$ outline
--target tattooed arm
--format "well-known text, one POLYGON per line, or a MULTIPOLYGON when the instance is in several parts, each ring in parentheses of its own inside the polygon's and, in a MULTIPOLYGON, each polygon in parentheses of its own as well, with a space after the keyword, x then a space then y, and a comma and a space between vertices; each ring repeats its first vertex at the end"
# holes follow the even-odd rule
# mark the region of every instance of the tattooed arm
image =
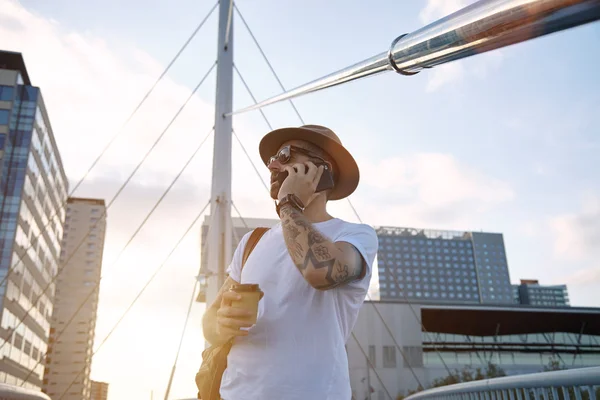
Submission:
POLYGON ((365 263, 361 255, 355 247, 349 243, 343 242, 333 242, 324 237, 301 212, 289 205, 284 205, 281 210, 282 227, 285 241, 289 253, 294 263, 307 282, 316 289, 327 290, 363 277, 366 271, 365 263))

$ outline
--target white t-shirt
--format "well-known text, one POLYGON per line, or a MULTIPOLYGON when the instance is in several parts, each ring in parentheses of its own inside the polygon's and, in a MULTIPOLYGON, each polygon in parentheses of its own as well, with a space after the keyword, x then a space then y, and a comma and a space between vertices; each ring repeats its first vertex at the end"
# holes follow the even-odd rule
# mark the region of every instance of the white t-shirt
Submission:
POLYGON ((269 400, 273 399, 298 400, 347 400, 351 398, 348 364, 345 344, 350 335, 369 286, 372 266, 378 247, 378 241, 375 231, 369 225, 349 223, 338 219, 312 224, 320 232, 334 242, 343 241, 354 245, 366 261, 367 270, 363 279, 326 291, 316 290, 304 279, 291 259, 284 241, 281 224, 274 226, 261 239, 247 260, 240 277, 241 263, 245 246, 250 234, 243 236, 227 271, 233 280, 243 283, 258 283, 265 295, 260 302, 257 322, 246 337, 237 337, 228 356, 228 365, 223 375, 220 393, 223 400, 269 400))

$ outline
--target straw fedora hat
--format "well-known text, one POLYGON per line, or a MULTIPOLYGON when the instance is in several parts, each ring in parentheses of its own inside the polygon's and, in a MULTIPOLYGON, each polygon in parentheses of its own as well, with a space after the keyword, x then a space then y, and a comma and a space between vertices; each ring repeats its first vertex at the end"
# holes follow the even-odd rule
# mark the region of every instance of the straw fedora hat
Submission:
POLYGON ((338 170, 334 171, 335 181, 335 185, 329 196, 329 200, 337 200, 342 199, 352 194, 358 185, 359 181, 359 170, 355 160, 342 144, 339 138, 331 129, 317 125, 305 125, 300 127, 293 127, 277 129, 266 134, 262 139, 259 145, 259 153, 265 165, 268 165, 270 157, 276 154, 282 144, 290 140, 303 140, 311 143, 317 146, 327 153, 336 163, 338 170))

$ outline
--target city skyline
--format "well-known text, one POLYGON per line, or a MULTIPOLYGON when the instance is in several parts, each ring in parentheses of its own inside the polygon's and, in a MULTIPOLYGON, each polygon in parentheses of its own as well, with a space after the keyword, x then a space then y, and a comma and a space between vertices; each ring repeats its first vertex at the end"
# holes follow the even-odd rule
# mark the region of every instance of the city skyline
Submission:
MULTIPOLYGON (((305 120, 332 126, 358 158, 362 177, 361 185, 352 200, 362 219, 372 225, 416 226, 505 233, 513 277, 544 277, 546 284, 568 283, 573 305, 599 305, 599 283, 593 239, 600 208, 600 195, 589 167, 596 165, 593 117, 599 104, 595 71, 599 54, 591 39, 599 32, 596 24, 421 73, 411 78, 386 75, 300 98, 296 103, 305 120), (391 95, 390 88, 403 94, 400 98, 391 95), (563 73, 577 67, 578 74, 563 73), (554 60, 557 50, 565 57, 554 60), (551 118, 560 115, 560 124, 551 118)), ((74 4, 60 0, 51 6, 34 1, 0 0, 6 23, 0 24, 0 48, 23 52, 33 80, 43 91, 71 183, 77 182, 144 93, 210 5, 183 1, 176 7, 150 9, 134 1, 116 13, 111 11, 118 3, 74 4), (174 9, 192 9, 184 15, 173 15, 174 9), (147 11, 142 18, 138 11, 141 6, 147 11)), ((211 139, 207 143, 150 222, 116 265, 116 255, 193 149, 212 126, 213 82, 201 89, 162 144, 109 212, 116 224, 109 229, 105 261, 106 275, 101 294, 97 336, 105 335, 207 200, 210 192, 211 139)), ((408 32, 466 3, 430 1, 398 5, 389 2, 377 7, 345 3, 343 18, 337 18, 340 7, 309 2, 303 5, 238 4, 287 86, 300 84, 383 50, 397 34, 400 25, 408 32), (335 18, 335 33, 302 29, 307 19, 323 25, 335 18)), ((198 266, 200 226, 199 222, 161 274, 96 358, 91 377, 111 382, 111 396, 122 399, 151 391, 162 392, 166 384, 198 266), (136 327, 154 323, 159 318, 159 329, 132 340, 136 327), (147 355, 147 348, 158 342, 164 344, 147 355), (117 358, 122 368, 113 368, 117 358)), ((215 18, 211 19, 195 42, 195 46, 177 65, 115 145, 81 187, 77 195, 109 199, 214 59, 215 18)), ((274 218, 274 208, 234 139, 234 202, 243 215, 274 218)), ((240 23, 235 26, 237 64, 260 99, 279 91, 252 48, 240 23)), ((195 393, 191 375, 198 367, 201 349, 199 323, 203 309, 196 306, 184 344, 188 350, 180 362, 172 393, 177 398, 195 393)), ((239 116, 233 126, 258 167, 256 144, 267 128, 258 113, 239 116)), ((274 126, 298 124, 288 105, 282 104, 265 109, 274 126)), ((331 213, 352 221, 357 220, 347 203, 332 204, 331 213)), ((235 108, 252 102, 237 80, 235 108)))

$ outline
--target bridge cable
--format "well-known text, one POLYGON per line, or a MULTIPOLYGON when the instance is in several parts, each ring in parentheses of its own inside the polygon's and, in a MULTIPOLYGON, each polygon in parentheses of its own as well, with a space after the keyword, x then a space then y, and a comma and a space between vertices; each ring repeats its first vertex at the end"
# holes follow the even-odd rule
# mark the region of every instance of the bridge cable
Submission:
MULTIPOLYGON (((247 24, 236 3, 234 3, 234 8, 250 35, 260 52, 263 58, 267 64, 273 75, 279 84, 279 85, 283 91, 287 91, 286 90, 279 77, 266 55, 261 46, 254 35, 248 24, 247 24)), ((291 105, 302 124, 305 125, 304 121, 297 109, 292 99, 288 99, 291 105)))
MULTIPOLYGON (((210 204, 209 200, 206 205, 200 211, 176 243, 165 259, 163 261, 133 300, 117 322, 94 351, 91 356, 92 357, 97 354, 125 317, 153 280, 178 248, 181 243, 195 225, 196 223, 210 204)), ((67 392, 77 380, 79 376, 85 369, 87 366, 86 364, 79 372, 75 378, 59 398, 58 400, 62 400, 67 392)))
MULTIPOLYGON (((167 195, 189 165, 213 131, 214 127, 200 143, 173 180, 160 197, 152 208, 146 215, 142 222, 131 236, 119 253, 109 269, 116 265, 122 255, 144 226, 154 212, 162 202, 167 195)), ((98 288, 102 279, 106 278, 106 275, 103 275, 91 290, 85 299, 80 304, 73 314, 62 329, 53 340, 57 342, 73 321, 98 288)), ((40 357, 38 361, 29 371, 21 386, 23 386, 34 372, 38 365, 42 362, 43 358, 40 357)), ((49 352, 46 352, 43 357, 47 356, 49 352)))
MULTIPOLYGON (((64 209, 67 204, 68 198, 72 196, 106 152, 118 137, 123 133, 124 129, 133 118, 154 90, 158 84, 164 77, 178 58, 186 48, 214 11, 219 3, 217 2, 188 38, 184 44, 170 62, 143 97, 128 117, 114 136, 110 140, 77 183, 67 196, 65 200, 56 212, 49 217, 45 225, 41 227, 40 232, 35 238, 37 240, 44 234, 55 216, 56 217, 60 210, 64 209)), ((17 262, 7 270, 5 277, 0 282, 0 288, 4 284, 10 274, 19 264, 22 260, 25 254, 33 247, 33 243, 30 243, 29 247, 23 251, 17 262)))
MULTIPOLYGON (((396 347, 400 353, 404 361, 409 368, 413 376, 421 388, 425 387, 421 383, 416 373, 410 364, 404 352, 397 342, 391 330, 387 324, 385 320, 372 300, 368 292, 366 295, 369 300, 369 304, 371 304, 375 310, 391 337, 396 347)), ((239 71, 236 67, 236 70, 239 75, 239 71)), ((248 155, 247 151, 244 152, 248 155)), ((256 166, 254 170, 257 170, 256 166)), ((249 161, 253 162, 252 160, 249 161)))
MULTIPOLYGON (((258 41, 235 3, 234 4, 235 10, 239 16, 264 59, 279 84, 280 88, 285 92, 287 90, 280 79, 258 41)), ((413 306, 409 300, 404 290, 402 290, 403 295, 413 314, 423 330, 426 336, 430 338, 429 333, 422 322, 418 317, 416 312, 413 306)), ((306 123, 294 104, 291 98, 287 101, 289 101, 299 119, 303 125, 306 123)), ((433 344, 434 348, 438 355, 447 372, 451 375, 451 372, 436 346, 433 344)), ((347 201, 360 223, 363 223, 356 209, 348 196, 347 201)), ((257 103, 256 99, 252 94, 248 86, 236 67, 236 69, 241 79, 249 93, 256 105, 257 103)), ((261 108, 261 112, 268 126, 271 127, 271 126, 261 108)), ((396 282, 396 285, 398 285, 395 273, 393 276, 396 282)), ((238 142, 243 146, 238 137, 238 142)), ((256 167, 252 164, 256 171, 256 167)))
MULTIPOLYGON (((188 307, 178 346, 178 347, 174 361, 164 397, 164 400, 168 400, 172 383, 174 379, 176 368, 183 343, 185 334, 191 313, 192 308, 194 301, 196 297, 195 294, 198 287, 200 283, 200 273, 202 269, 202 260, 200 266, 200 270, 197 279, 196 279, 193 287, 192 294, 188 307)), ((208 236, 216 215, 218 213, 214 212, 210 214, 209 224, 207 230, 207 238, 208 236)), ((206 252, 208 245, 209 241, 207 240, 203 245, 200 256, 202 257, 206 252)), ((217 207, 219 206, 217 203, 217 207)))
POLYGON ((216 65, 216 61, 200 81, 170 121, 162 132, 156 139, 150 148, 142 158, 110 201, 103 212, 90 228, 87 233, 82 239, 72 253, 48 283, 40 295, 33 301, 31 306, 15 326, 9 330, 4 341, 0 346, 0 350, 8 343, 9 339, 19 326, 25 321, 40 299, 56 280, 68 264, 71 259, 85 242, 89 235, 103 217, 105 217, 108 210, 112 205, 151 153, 161 140, 188 103, 216 65))
MULTIPOLYGON (((354 332, 351 330, 351 335, 356 342, 360 350, 364 356, 369 366, 375 374, 380 384, 383 388, 387 395, 390 400, 395 400, 391 395, 389 391, 383 382, 375 368, 372 363, 372 362, 364 350, 364 349, 358 340, 354 332)), ((237 213, 245 228, 248 230, 250 229, 244 218, 238 209, 232 201, 232 205, 237 213)), ((366 389, 370 392, 371 387, 370 386, 366 389)), ((233 224, 233 218, 232 220, 232 226, 233 224)), ((371 373, 368 370, 367 373, 371 373)), ((351 398, 354 398, 353 394, 351 398)))

